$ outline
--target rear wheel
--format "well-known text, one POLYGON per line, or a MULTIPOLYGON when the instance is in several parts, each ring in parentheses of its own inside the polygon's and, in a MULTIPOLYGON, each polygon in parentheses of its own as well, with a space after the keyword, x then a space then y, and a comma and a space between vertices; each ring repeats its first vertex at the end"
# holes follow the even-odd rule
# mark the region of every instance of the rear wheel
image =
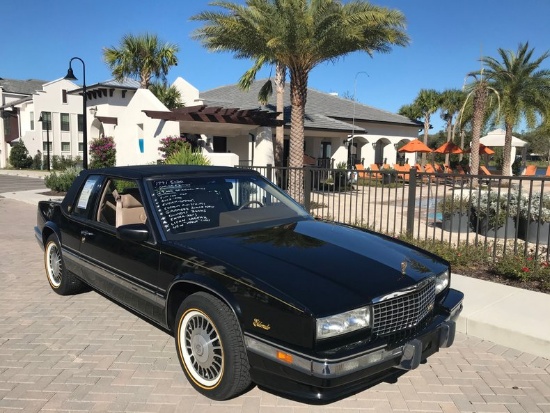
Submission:
POLYGON ((45 247, 44 259, 47 278, 52 289, 57 293, 61 295, 68 295, 77 293, 84 290, 86 288, 83 282, 79 280, 73 275, 66 270, 63 259, 60 245, 56 235, 52 234, 47 239, 45 247))
POLYGON ((247 356, 237 319, 225 303, 209 294, 200 292, 192 295, 185 299, 179 308, 176 320, 175 340, 178 356, 186 377, 196 390, 208 397, 215 400, 224 400, 234 397, 244 391, 251 383, 247 356))

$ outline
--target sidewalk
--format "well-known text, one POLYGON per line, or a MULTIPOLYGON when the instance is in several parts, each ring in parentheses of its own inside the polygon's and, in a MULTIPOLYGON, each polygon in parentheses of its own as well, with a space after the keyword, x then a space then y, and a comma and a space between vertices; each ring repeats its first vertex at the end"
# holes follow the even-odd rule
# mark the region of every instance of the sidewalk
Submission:
MULTIPOLYGON (((504 346, 509 347, 541 357, 550 359, 550 294, 540 293, 464 276, 453 273, 452 278, 452 287, 462 291, 465 295, 464 308, 457 322, 457 331, 504 346)), ((61 198, 41 195, 45 189, 3 193, 0 196, 34 205, 40 200, 57 199, 61 198)), ((0 170, 0 174, 5 174, 38 177, 48 174, 44 171, 22 171, 0 170)))

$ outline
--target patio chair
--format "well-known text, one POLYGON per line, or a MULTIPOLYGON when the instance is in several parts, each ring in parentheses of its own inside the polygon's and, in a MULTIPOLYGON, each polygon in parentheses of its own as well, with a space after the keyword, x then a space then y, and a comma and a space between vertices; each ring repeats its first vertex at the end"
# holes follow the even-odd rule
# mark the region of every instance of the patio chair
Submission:
POLYGON ((394 164, 393 169, 394 169, 398 172, 397 176, 398 180, 405 182, 409 182, 411 166, 407 164, 402 165, 396 164, 394 164))
POLYGON ((371 170, 370 178, 375 179, 383 179, 383 175, 380 173, 380 169, 378 165, 374 163, 372 164, 371 164, 369 169, 371 170), (373 172, 375 173, 372 173, 373 172))
POLYGON ((456 166, 456 170, 458 174, 462 175, 466 175, 467 173, 462 166, 463 165, 457 164, 456 166))
POLYGON ((481 175, 491 176, 492 175, 490 171, 489 171, 485 165, 479 165, 479 171, 481 175))
POLYGON ((524 171, 524 175, 529 176, 535 176, 537 171, 537 165, 527 165, 524 171))
POLYGON ((365 169, 364 165, 359 163, 360 164, 355 164, 355 168, 358 172, 358 178, 364 179, 368 177, 368 174, 366 169, 365 169))

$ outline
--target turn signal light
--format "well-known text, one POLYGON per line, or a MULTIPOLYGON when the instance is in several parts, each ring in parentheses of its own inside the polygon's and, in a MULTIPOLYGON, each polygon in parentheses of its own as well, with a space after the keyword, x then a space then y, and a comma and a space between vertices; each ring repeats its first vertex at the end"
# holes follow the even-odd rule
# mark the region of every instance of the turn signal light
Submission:
POLYGON ((293 357, 291 354, 285 353, 281 351, 277 351, 277 359, 286 363, 291 364, 293 363, 293 357))

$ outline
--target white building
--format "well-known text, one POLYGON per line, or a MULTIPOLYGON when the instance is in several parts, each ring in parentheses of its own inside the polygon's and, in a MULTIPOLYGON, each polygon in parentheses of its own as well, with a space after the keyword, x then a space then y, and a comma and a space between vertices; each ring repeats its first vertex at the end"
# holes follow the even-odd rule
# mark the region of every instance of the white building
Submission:
MULTIPOLYGON (((225 86, 201 93, 181 77, 173 83, 180 91, 185 107, 170 111, 148 90, 139 88, 138 81, 128 80, 123 82, 109 81, 86 86, 88 144, 99 136, 113 136, 117 151, 117 165, 143 164, 154 163, 161 157, 158 148, 163 137, 186 135, 196 138, 207 156, 215 165, 265 165, 274 163, 275 95, 267 106, 260 106, 257 98, 258 92, 264 81, 256 81, 247 93, 235 85, 225 86)), ((373 163, 396 163, 398 159, 397 147, 401 143, 417 137, 421 124, 404 117, 309 88, 306 108, 304 162, 327 167, 334 167, 340 163, 362 163, 367 167, 373 163)), ((83 155, 82 89, 70 81, 61 79, 49 83, 36 81, 32 84, 18 81, 22 93, 4 92, 0 107, 3 115, 3 126, 0 130, 0 167, 6 167, 10 142, 18 138, 22 139, 32 157, 38 151, 47 152, 46 142, 49 138, 51 155, 74 157, 83 155), (45 121, 37 122, 41 115, 45 121), (22 83, 27 87, 23 92, 22 83)), ((285 131, 284 158, 288 157, 290 126, 290 103, 288 87, 285 94, 284 127, 285 131)), ((410 158, 407 163, 414 164, 416 159, 410 158)))

